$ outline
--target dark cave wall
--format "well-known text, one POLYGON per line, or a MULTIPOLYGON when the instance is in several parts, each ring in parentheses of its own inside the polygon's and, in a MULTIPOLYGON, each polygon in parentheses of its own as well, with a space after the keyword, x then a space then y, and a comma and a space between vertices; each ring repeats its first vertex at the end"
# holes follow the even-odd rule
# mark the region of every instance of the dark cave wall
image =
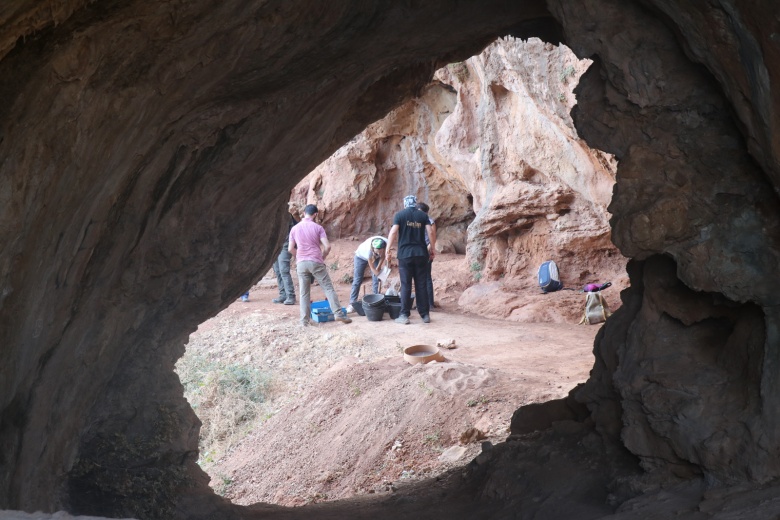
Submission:
POLYGON ((309 4, 282 1, 106 2, 69 3, 70 18, 33 2, 16 2, 16 12, 0 11, 4 37, 20 37, 0 63, 0 242, 0 455, 0 508, 55 510, 61 506, 80 513, 168 518, 177 497, 187 489, 202 489, 203 475, 194 464, 198 425, 172 369, 190 332, 233 300, 265 272, 278 245, 287 196, 293 185, 340 144, 426 84, 439 65, 470 56, 509 26, 540 13, 539 4, 508 1, 399 3, 350 1, 309 4))
POLYGON ((779 279, 775 276, 780 258, 780 206, 776 188, 774 150, 767 148, 756 158, 748 150, 773 138, 761 121, 775 117, 777 103, 766 104, 772 93, 751 80, 757 64, 770 71, 778 66, 771 53, 757 55, 755 45, 738 45, 751 35, 738 19, 756 14, 725 3, 702 12, 661 3, 662 13, 647 2, 634 5, 611 1, 562 2, 550 8, 564 25, 567 43, 582 57, 596 56, 597 64, 581 79, 574 119, 581 136, 593 146, 615 154, 620 163, 611 206, 613 239, 623 254, 634 259, 631 288, 624 294, 625 307, 606 326, 596 345, 597 361, 589 381, 576 397, 588 404, 603 432, 618 436, 650 472, 685 477, 703 472, 718 481, 768 480, 778 475, 777 373, 779 279), (688 56, 704 55, 703 66, 692 64, 688 56), (749 97, 760 90, 760 100, 749 97), (736 54, 750 59, 736 61, 736 54))
MULTIPOLYGON (((398 3, 245 1, 161 3, 148 0, 47 3, 29 0, 0 10, 0 241, 0 508, 53 510, 62 506, 81 513, 170 517, 180 496, 203 491, 203 476, 194 465, 198 424, 171 369, 190 331, 230 303, 271 265, 289 189, 333 149, 425 84, 438 65, 470 56, 493 36, 543 12, 536 3, 508 1, 398 3)), ((621 439, 650 472, 682 477, 701 472, 723 481, 765 480, 779 474, 777 449, 778 319, 778 106, 778 24, 773 1, 678 4, 657 0, 548 2, 574 51, 596 62, 582 80, 575 119, 581 136, 621 160, 612 211, 614 240, 631 262, 632 287, 623 294, 625 304, 598 335, 592 379, 577 393, 603 434, 621 439)))

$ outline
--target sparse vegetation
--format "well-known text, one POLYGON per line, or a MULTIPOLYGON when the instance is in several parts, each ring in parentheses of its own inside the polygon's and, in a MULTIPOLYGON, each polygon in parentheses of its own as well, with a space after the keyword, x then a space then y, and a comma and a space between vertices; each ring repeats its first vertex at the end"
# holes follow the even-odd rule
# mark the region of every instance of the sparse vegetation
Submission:
POLYGON ((432 433, 427 434, 423 440, 424 444, 433 445, 439 445, 441 438, 441 431, 437 431, 432 433))
POLYGON ((573 65, 569 65, 562 70, 559 76, 560 80, 563 84, 568 82, 568 78, 572 77, 575 73, 575 69, 573 65))
POLYGON ((337 261, 335 262, 334 262, 329 266, 330 270, 335 271, 339 269, 339 262, 337 261))
POLYGON ((478 396, 480 397, 474 398, 473 398, 467 401, 467 406, 470 407, 474 407, 478 405, 481 405, 486 404, 490 401, 483 395, 478 396))
POLYGON ((239 441, 251 426, 252 421, 258 417, 269 417, 269 414, 263 414, 261 407, 269 390, 271 380, 270 376, 252 367, 235 363, 229 364, 220 360, 213 360, 201 355, 185 353, 177 365, 177 371, 184 387, 186 397, 202 422, 200 445, 201 457, 198 464, 207 466, 219 458, 221 454, 239 441))
POLYGON ((215 491, 218 495, 223 496, 226 494, 230 487, 233 483, 233 479, 229 477, 223 475, 219 475, 220 482, 215 491))
POLYGON ((354 279, 352 274, 346 273, 341 277, 341 282, 347 284, 351 285, 352 284, 354 279))
POLYGON ((479 261, 475 261, 470 264, 469 270, 473 273, 473 277, 476 282, 480 281, 482 277, 482 270, 484 266, 479 261))

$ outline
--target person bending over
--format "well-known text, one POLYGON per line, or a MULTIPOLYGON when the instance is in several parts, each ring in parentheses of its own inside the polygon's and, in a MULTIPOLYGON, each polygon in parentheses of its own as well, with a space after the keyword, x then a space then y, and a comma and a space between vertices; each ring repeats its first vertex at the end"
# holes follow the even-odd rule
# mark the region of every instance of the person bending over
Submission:
POLYGON ((375 295, 379 290, 379 275, 382 269, 385 264, 387 239, 380 236, 375 236, 366 240, 358 246, 354 258, 354 271, 350 297, 350 302, 347 312, 353 312, 354 309, 353 304, 358 301, 360 288, 365 272, 366 267, 369 267, 372 275, 372 290, 375 295))

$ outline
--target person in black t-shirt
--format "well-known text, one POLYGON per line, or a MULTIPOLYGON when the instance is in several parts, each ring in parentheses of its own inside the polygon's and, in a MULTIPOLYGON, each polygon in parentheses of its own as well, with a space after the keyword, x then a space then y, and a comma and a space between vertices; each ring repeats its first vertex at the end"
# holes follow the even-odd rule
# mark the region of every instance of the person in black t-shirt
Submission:
POLYGON ((427 284, 427 266, 435 255, 435 235, 432 230, 428 215, 416 208, 416 196, 410 195, 404 198, 404 209, 395 214, 392 227, 388 236, 387 253, 387 262, 392 257, 393 247, 397 238, 398 244, 397 258, 401 283, 401 311, 399 317, 394 321, 404 324, 410 323, 411 299, 411 288, 413 279, 418 311, 424 323, 430 323, 429 310, 429 302, 427 284), (429 251, 426 241, 426 232, 431 240, 429 251))

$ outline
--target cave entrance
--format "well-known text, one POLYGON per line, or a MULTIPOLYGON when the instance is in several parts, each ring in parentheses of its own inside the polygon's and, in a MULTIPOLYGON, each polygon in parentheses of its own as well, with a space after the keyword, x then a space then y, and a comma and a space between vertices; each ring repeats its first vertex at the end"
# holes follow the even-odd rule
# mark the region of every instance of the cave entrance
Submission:
MULTIPOLYGON (((259 502, 296 505, 382 492, 464 465, 480 453, 482 441, 501 442, 509 434, 511 414, 522 405, 564 397, 573 386, 585 380, 593 363, 592 346, 596 328, 577 327, 583 296, 575 291, 543 296, 536 285, 536 267, 545 260, 557 260, 566 287, 606 281, 625 286, 625 261, 611 243, 607 210, 616 168, 614 159, 579 140, 569 114, 575 102, 574 87, 590 62, 577 59, 568 48, 534 40, 499 39, 478 56, 441 68, 419 97, 409 100, 359 134, 298 183, 289 197, 293 208, 315 203, 334 248, 326 263, 343 306, 349 301, 355 248, 367 237, 386 234, 404 195, 413 194, 428 204, 437 224, 438 254, 433 270, 437 309, 429 326, 402 327, 387 320, 371 323, 357 316, 349 327, 327 322, 312 330, 299 328, 298 306, 274 305, 278 285, 272 270, 250 290, 248 302, 237 302, 200 328, 177 366, 189 400, 202 421, 200 465, 210 474, 212 489, 241 505, 259 502), (441 346, 450 365, 408 367, 399 354, 404 347, 421 343, 441 346)), ((314 287, 311 299, 324 300, 322 291, 314 287)), ((609 299, 617 307, 617 289, 609 299)), ((397 287, 397 275, 388 284, 397 287)))

